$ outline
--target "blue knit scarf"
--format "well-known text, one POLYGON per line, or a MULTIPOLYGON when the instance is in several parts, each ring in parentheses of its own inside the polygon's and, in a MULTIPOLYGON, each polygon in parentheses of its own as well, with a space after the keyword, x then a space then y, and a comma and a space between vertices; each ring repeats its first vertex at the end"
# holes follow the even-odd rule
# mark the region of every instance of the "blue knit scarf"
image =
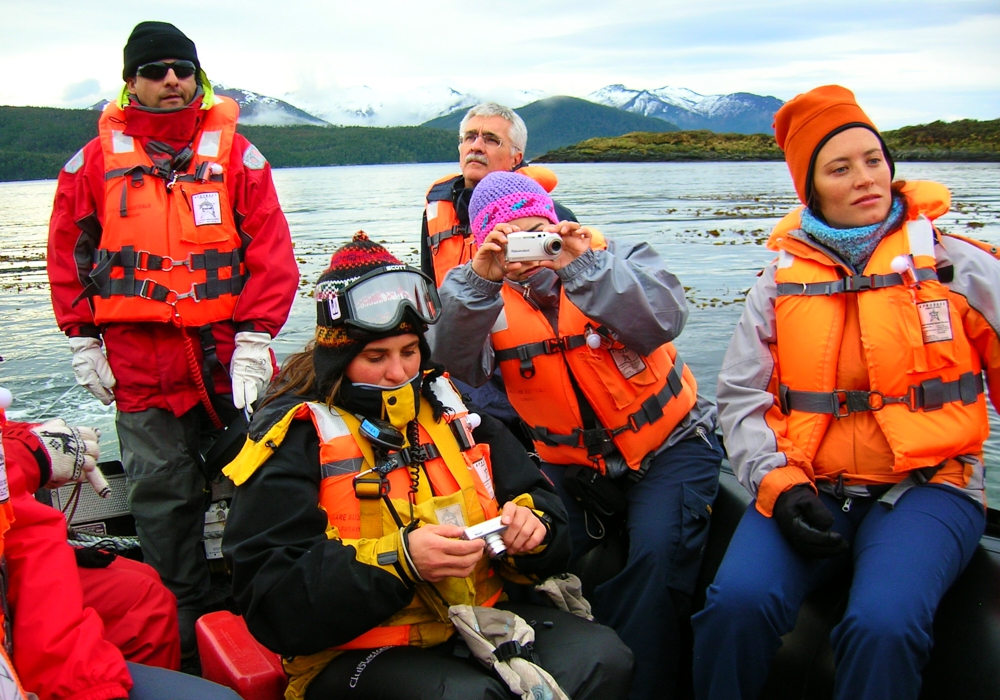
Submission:
POLYGON ((888 216, 882 222, 863 227, 851 228, 833 228, 819 219, 807 208, 803 210, 801 217, 801 227, 809 236, 838 253, 857 270, 863 270, 866 263, 883 237, 898 227, 904 214, 904 206, 901 198, 894 197, 888 216))

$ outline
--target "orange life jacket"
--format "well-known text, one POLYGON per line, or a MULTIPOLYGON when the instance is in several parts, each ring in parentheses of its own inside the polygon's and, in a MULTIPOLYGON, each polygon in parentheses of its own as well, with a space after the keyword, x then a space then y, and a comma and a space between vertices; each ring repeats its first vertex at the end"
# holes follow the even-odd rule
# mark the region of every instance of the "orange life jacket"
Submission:
POLYGON ((554 464, 594 464, 604 473, 607 449, 613 443, 632 470, 640 469, 643 458, 661 446, 675 426, 686 416, 696 402, 697 386, 694 376, 679 358, 672 343, 667 343, 643 357, 611 339, 609 332, 583 315, 561 289, 557 336, 543 313, 505 282, 501 291, 504 302, 505 328, 492 331, 492 343, 511 404, 530 429, 540 458, 554 464), (600 427, 585 429, 574 382, 600 422, 600 427), (602 339, 598 348, 588 347, 587 338, 595 333, 602 339))
MULTIPOLYGON (((359 475, 374 466, 376 460, 369 441, 359 434, 359 421, 351 413, 310 402, 307 406, 320 439, 320 462, 324 473, 320 485, 320 505, 326 511, 331 535, 355 546, 362 560, 371 555, 380 566, 385 552, 368 552, 384 534, 399 530, 410 523, 408 498, 411 486, 410 469, 404 466, 409 458, 409 445, 397 454, 400 466, 389 472, 382 483, 377 474, 359 475)), ((426 478, 418 480, 413 515, 423 523, 470 526, 498 516, 498 507, 494 494, 488 445, 473 443, 466 419, 468 412, 448 380, 439 377, 433 388, 437 395, 453 411, 440 421, 434 421, 430 405, 422 400, 418 415, 420 442, 428 457, 423 468, 426 478)), ((468 579, 449 578, 437 583, 420 583, 412 603, 379 626, 336 648, 341 649, 375 648, 388 645, 424 645, 440 643, 454 632, 446 609, 450 605, 461 604, 493 606, 502 594, 502 580, 493 570, 489 558, 484 556, 468 579)))
POLYGON ((0 633, 0 648, 5 648, 9 651, 11 647, 11 641, 7 634, 9 625, 9 621, 7 616, 8 606, 6 595, 7 587, 7 578, 6 563, 4 559, 4 536, 14 519, 13 510, 10 501, 10 496, 6 468, 6 464, 2 438, 2 431, 6 424, 6 417, 4 409, 0 408, 0 575, 3 579, 0 583, 0 633))
MULTIPOLYGON (((780 251, 776 273, 777 370, 780 381, 778 404, 787 417, 787 436, 812 461, 834 417, 870 409, 893 453, 893 471, 902 472, 938 465, 953 457, 979 454, 989 431, 979 356, 968 340, 950 291, 936 276, 933 226, 920 212, 921 198, 940 197, 939 186, 910 184, 906 192, 913 218, 881 240, 861 275, 854 275, 817 249, 787 234, 800 226, 800 209, 785 217, 772 234, 771 245, 780 251), (871 391, 843 391, 836 386, 838 359, 842 347, 846 306, 854 293, 871 391), (911 271, 898 274, 891 265, 899 255, 912 261, 911 271)), ((975 477, 974 468, 958 476, 962 486, 975 477)))
MULTIPOLYGON (((473 235, 467 226, 462 226, 459 221, 452 197, 454 185, 463 176, 459 174, 445 177, 435 182, 426 195, 427 244, 433 260, 436 285, 441 285, 448 271, 471 260, 477 249, 473 235)), ((549 193, 554 189, 558 181, 554 173, 546 167, 529 165, 519 168, 516 172, 532 178, 549 193)))
POLYGON ((124 134, 125 112, 113 102, 106 105, 98 126, 106 170, 102 237, 85 294, 93 299, 95 322, 174 322, 184 326, 200 326, 231 317, 245 280, 240 237, 234 220, 227 181, 234 174, 226 173, 240 109, 230 98, 216 97, 217 102, 203 113, 201 127, 192 142, 193 155, 188 166, 178 173, 160 170, 134 139, 124 134))

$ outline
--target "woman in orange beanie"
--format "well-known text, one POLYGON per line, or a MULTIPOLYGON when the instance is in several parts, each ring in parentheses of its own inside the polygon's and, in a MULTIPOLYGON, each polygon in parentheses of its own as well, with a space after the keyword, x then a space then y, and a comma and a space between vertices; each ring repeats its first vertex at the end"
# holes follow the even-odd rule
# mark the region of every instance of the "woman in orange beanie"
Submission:
POLYGON ((757 698, 767 679, 769 666, 783 635, 793 629, 803 598, 839 572, 854 569, 846 615, 832 632, 836 698, 917 698, 932 644, 932 622, 941 598, 968 563, 985 527, 983 444, 989 432, 984 383, 996 408, 1000 392, 1000 263, 973 242, 943 234, 931 222, 948 211, 951 193, 937 182, 892 182, 895 166, 876 128, 846 88, 828 85, 795 97, 775 114, 775 133, 802 205, 778 222, 767 245, 778 254, 751 289, 717 381, 720 417, 733 469, 755 499, 743 517, 707 597, 705 609, 695 617, 695 682, 698 698, 757 698))

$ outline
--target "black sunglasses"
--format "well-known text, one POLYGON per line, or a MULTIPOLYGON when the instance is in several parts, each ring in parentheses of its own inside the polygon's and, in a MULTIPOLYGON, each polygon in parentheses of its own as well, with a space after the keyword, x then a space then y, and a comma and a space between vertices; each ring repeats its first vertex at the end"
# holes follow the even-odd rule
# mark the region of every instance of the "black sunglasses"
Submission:
POLYGON ((149 63, 139 66, 137 70, 137 75, 149 80, 158 81, 163 80, 166 76, 169 70, 173 69, 175 76, 179 79, 185 79, 190 77, 196 73, 196 67, 193 62, 185 60, 180 60, 168 63, 161 61, 149 63))

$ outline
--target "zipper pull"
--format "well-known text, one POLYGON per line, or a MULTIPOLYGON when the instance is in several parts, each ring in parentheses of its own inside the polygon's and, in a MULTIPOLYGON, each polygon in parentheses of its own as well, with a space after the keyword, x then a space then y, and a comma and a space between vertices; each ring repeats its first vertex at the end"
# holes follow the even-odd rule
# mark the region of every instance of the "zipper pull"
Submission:
POLYGON ((845 513, 849 513, 851 508, 852 502, 852 498, 848 496, 845 500, 841 509, 845 513))
POLYGON ((707 445, 714 448, 710 442, 707 437, 707 432, 702 425, 697 426, 695 431, 698 436, 704 441, 705 441, 707 445))

